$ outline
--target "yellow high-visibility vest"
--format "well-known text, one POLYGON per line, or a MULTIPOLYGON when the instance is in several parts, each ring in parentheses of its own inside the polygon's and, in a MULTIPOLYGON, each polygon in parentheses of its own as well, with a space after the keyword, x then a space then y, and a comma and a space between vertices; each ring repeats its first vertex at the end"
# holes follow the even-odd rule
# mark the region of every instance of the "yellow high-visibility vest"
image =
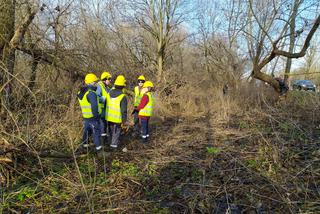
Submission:
POLYGON ((147 92, 146 95, 147 95, 149 100, 147 104, 144 108, 139 111, 139 115, 142 116, 150 116, 148 117, 152 116, 153 110, 153 102, 154 104, 153 98, 153 94, 152 96, 151 92, 147 92))
MULTIPOLYGON (((93 117, 92 106, 91 108, 91 103, 88 101, 87 96, 89 93, 90 92, 96 93, 93 90, 89 89, 84 95, 82 99, 78 99, 81 109, 83 117, 84 118, 91 118, 93 117)), ((98 111, 100 115, 101 113, 101 109, 98 104, 98 111)), ((97 97, 97 101, 99 104, 98 95, 97 97)), ((80 93, 79 91, 78 94, 80 93)))
POLYGON ((125 94, 122 94, 115 98, 111 98, 109 94, 107 94, 107 101, 106 116, 106 120, 110 122, 117 123, 121 123, 122 121, 121 107, 120 104, 122 99, 124 98, 125 94))
MULTIPOLYGON (((100 85, 101 91, 102 92, 101 95, 102 96, 106 99, 107 97, 108 91, 107 93, 106 87, 102 81, 101 80, 98 84, 100 85)), ((100 102, 99 100, 99 105, 101 109, 103 109, 107 106, 105 104, 107 103, 103 102, 100 102)))
POLYGON ((142 98, 143 94, 142 95, 140 88, 139 90, 139 86, 136 86, 134 89, 135 96, 134 101, 134 105, 136 108, 139 104, 142 98))

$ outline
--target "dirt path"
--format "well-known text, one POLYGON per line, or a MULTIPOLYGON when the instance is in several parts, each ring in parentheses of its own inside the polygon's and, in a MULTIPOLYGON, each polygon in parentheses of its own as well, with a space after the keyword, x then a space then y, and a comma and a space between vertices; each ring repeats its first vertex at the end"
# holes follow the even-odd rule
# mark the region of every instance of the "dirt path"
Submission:
MULTIPOLYGON (((291 212, 290 207, 285 205, 285 191, 267 177, 253 170, 246 161, 248 154, 243 143, 252 144, 252 142, 244 138, 237 129, 227 127, 225 123, 216 120, 214 113, 208 112, 205 116, 195 119, 180 118, 163 124, 159 124, 159 134, 153 137, 153 141, 147 148, 134 144, 130 148, 133 161, 144 159, 156 166, 156 173, 152 176, 148 176, 143 184, 143 191, 133 201, 144 201, 144 209, 158 207, 173 213, 191 213, 195 212, 204 213, 224 213, 228 212, 235 213, 247 212, 260 213, 271 212, 270 207, 274 207, 291 212), (151 207, 146 208, 146 203, 151 207)), ((134 205, 131 210, 136 210, 139 206, 134 205)), ((256 148, 252 145, 253 154, 256 148)))

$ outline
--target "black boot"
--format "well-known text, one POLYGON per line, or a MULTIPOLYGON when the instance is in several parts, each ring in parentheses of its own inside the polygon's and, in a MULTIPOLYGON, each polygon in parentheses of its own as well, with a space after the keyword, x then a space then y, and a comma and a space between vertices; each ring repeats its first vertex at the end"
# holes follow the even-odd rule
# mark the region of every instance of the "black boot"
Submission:
POLYGON ((141 138, 141 143, 143 144, 147 144, 148 142, 148 138, 141 138))
POLYGON ((90 147, 88 143, 82 143, 74 152, 74 153, 76 156, 87 153, 89 151, 90 147))
POLYGON ((100 141, 103 146, 108 146, 109 145, 108 141, 108 137, 106 136, 101 136, 100 141))

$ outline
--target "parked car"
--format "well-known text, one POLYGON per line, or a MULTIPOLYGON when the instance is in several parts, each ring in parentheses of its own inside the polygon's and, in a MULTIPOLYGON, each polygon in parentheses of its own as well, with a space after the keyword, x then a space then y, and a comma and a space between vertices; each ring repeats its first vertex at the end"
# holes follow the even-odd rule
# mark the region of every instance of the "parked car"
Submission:
POLYGON ((300 90, 312 91, 316 91, 316 85, 310 80, 297 80, 295 81, 294 81, 292 85, 293 89, 300 90))

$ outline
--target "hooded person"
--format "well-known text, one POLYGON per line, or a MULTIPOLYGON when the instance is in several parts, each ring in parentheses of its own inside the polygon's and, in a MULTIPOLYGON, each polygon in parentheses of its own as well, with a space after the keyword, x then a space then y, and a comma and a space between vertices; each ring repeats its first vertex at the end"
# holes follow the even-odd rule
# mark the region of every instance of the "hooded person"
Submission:
POLYGON ((85 76, 85 87, 81 88, 77 95, 79 103, 81 108, 84 125, 82 140, 81 144, 83 148, 89 147, 88 139, 91 132, 93 136, 93 141, 95 145, 96 151, 100 151, 102 147, 100 143, 100 132, 99 121, 101 112, 101 108, 99 106, 99 102, 98 97, 96 93, 96 84, 98 81, 97 75, 90 73, 85 76))

